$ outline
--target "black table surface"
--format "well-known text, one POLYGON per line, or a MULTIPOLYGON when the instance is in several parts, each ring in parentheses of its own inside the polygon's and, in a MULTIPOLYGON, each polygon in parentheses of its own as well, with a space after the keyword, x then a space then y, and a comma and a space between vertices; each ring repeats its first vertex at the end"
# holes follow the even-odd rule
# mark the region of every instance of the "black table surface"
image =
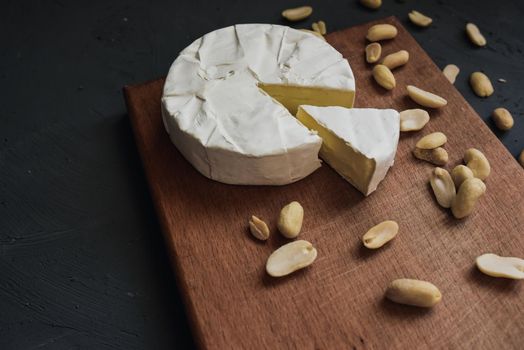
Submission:
MULTIPOLYGON (((80 348, 165 349, 194 347, 194 343, 160 231, 122 97, 122 86, 165 76, 177 53, 195 39, 212 30, 238 23, 287 23, 279 17, 282 9, 305 4, 300 1, 176 1, 172 0, 128 1, 55 0, 51 1, 4 1, 0 13, 0 119, 0 349, 61 349, 80 348)), ((385 0, 379 11, 370 11, 352 0, 340 1, 309 1, 314 8, 313 17, 291 26, 308 29, 313 20, 325 20, 330 31, 396 14, 441 69, 450 62, 462 68, 455 85, 515 157, 524 147, 524 1, 483 1, 401 1, 385 0), (495 94, 487 99, 476 98, 468 84, 469 73, 481 69, 493 80, 495 94), (515 119, 515 128, 504 133, 495 130, 490 118, 491 111, 498 106, 508 107, 515 119), (487 48, 475 48, 467 40, 464 29, 467 21, 476 22, 488 40, 487 48), (420 30, 407 21, 407 12, 416 9, 434 18, 433 26, 420 30)))

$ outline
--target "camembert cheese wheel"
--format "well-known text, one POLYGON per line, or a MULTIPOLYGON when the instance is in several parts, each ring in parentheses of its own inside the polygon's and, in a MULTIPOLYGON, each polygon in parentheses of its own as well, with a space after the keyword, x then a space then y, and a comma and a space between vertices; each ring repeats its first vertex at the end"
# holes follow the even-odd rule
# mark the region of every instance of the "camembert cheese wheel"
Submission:
POLYGON ((165 127, 172 141, 187 160, 201 173, 207 177, 224 183, 258 185, 283 185, 302 179, 320 166, 318 155, 322 141, 315 131, 310 130, 294 117, 300 105, 352 107, 355 93, 355 80, 350 66, 340 53, 327 43, 311 34, 283 26, 266 24, 242 24, 228 27, 211 32, 198 39, 181 52, 171 67, 165 83, 162 100, 162 112, 165 127))

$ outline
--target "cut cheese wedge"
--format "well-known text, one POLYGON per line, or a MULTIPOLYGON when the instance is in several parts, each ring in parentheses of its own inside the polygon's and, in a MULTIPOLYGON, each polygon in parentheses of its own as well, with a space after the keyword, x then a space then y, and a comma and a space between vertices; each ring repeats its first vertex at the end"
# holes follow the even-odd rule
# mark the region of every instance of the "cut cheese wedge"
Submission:
POLYGON ((172 141, 184 157, 200 172, 207 177, 224 183, 256 185, 283 185, 299 180, 316 170, 321 163, 318 157, 321 139, 297 121, 294 116, 299 105, 303 104, 324 106, 329 105, 352 106, 355 92, 355 81, 347 60, 329 44, 313 35, 284 26, 265 24, 245 24, 232 26, 211 32, 198 39, 182 51, 171 67, 165 82, 162 100, 162 114, 165 127, 172 141))
POLYGON ((298 108, 297 118, 300 122, 311 130, 316 131, 323 141, 320 151, 320 157, 326 162, 338 173, 366 196, 375 191, 378 185, 384 178, 389 168, 393 165, 399 138, 399 113, 392 109, 349 108, 337 107, 323 107, 303 105, 298 108))

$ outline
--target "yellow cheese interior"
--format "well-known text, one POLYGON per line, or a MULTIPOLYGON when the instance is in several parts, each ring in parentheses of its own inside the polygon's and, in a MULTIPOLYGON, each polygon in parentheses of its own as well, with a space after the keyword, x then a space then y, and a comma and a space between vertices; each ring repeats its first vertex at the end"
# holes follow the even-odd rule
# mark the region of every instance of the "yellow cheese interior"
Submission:
POLYGON ((374 173, 376 165, 375 160, 369 159, 362 154, 352 148, 351 145, 326 128, 319 124, 314 118, 301 108, 299 108, 296 117, 305 126, 312 130, 316 130, 323 141, 319 154, 321 158, 343 177, 364 194, 368 196, 368 186, 374 173))
POLYGON ((348 90, 317 87, 307 87, 295 85, 269 84, 259 83, 258 86, 260 88, 288 109, 292 115, 296 115, 299 105, 328 106, 340 106, 349 108, 353 107, 355 92, 348 90))

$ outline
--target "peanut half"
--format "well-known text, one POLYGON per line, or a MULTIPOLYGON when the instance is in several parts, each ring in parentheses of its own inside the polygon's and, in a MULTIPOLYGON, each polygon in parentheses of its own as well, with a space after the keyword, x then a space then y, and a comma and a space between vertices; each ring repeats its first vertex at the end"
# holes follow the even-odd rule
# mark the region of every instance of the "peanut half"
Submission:
POLYGON ((490 276, 496 277, 500 277, 512 279, 524 279, 524 259, 513 257, 502 257, 492 253, 488 253, 480 256, 476 258, 476 265, 481 272, 490 276))
POLYGON ((364 6, 371 9, 377 9, 381 6, 382 2, 382 0, 360 0, 360 3, 364 6))
POLYGON ((381 247, 385 244, 391 240, 397 235, 399 227, 395 221, 387 220, 373 227, 366 232, 362 239, 364 246, 370 249, 376 249, 381 247))
POLYGON ((293 201, 282 208, 278 222, 277 226, 282 235, 288 238, 293 238, 297 237, 300 232, 302 225, 304 213, 303 207, 297 201, 293 201))
POLYGON ((397 28, 395 26, 388 24, 377 24, 369 28, 366 37, 369 41, 374 42, 378 41, 383 40, 391 39, 397 36, 398 32, 397 28))
POLYGON ((423 90, 419 88, 412 85, 407 85, 407 91, 410 98, 417 103, 423 106, 431 108, 439 108, 444 106, 448 103, 445 99, 437 95, 423 90))
POLYGON ((299 21, 304 19, 308 17, 312 14, 313 10, 314 9, 310 6, 303 6, 295 8, 287 9, 282 12, 282 16, 288 20, 291 21, 299 21))
POLYGON ((326 23, 322 20, 321 20, 316 23, 318 23, 319 31, 320 29, 320 34, 325 35, 327 32, 326 23))
POLYGON ((324 41, 326 41, 326 39, 319 33, 318 32, 307 29, 299 29, 299 30, 313 35, 319 38, 324 41))
POLYGON ((442 147, 438 147, 433 149, 427 149, 415 148, 413 151, 413 155, 418 159, 426 161, 435 165, 442 166, 447 164, 449 158, 446 150, 442 147))
POLYGON ((322 34, 320 30, 319 24, 317 22, 313 22, 312 25, 312 27, 313 31, 314 31, 320 34, 321 36, 322 34))
POLYGON ((491 171, 490 163, 485 156, 479 149, 471 148, 466 151, 464 155, 464 159, 466 166, 472 170, 474 177, 478 178, 481 180, 485 180, 489 175, 491 171))
POLYGON ((439 205, 445 208, 450 208, 453 200, 456 195, 456 191, 454 183, 448 171, 442 168, 438 167, 433 170, 430 179, 430 184, 439 205))
POLYGON ((470 84, 476 95, 480 97, 487 97, 493 94, 494 90, 493 86, 489 78, 484 73, 480 72, 473 72, 470 77, 470 84))
POLYGON ((269 229, 267 225, 264 221, 253 215, 250 219, 249 222, 249 226, 251 234, 256 238, 260 240, 267 240, 269 237, 270 233, 269 229))
POLYGON ((266 270, 269 275, 275 277, 279 277, 287 275, 295 271, 311 265, 317 257, 317 251, 310 242, 303 240, 296 240, 298 241, 291 242, 282 246, 273 252, 269 257, 266 263, 266 270))
POLYGON ((460 71, 459 67, 453 64, 449 64, 443 69, 443 73, 444 75, 448 80, 451 84, 454 84, 458 75, 460 71))
POLYGON ((422 149, 433 149, 439 147, 443 145, 447 142, 447 138, 445 134, 441 132, 433 132, 423 137, 416 143, 416 147, 422 149))
POLYGON ((441 301, 442 295, 438 288, 430 282, 413 279, 404 279, 397 279, 391 282, 386 291, 386 297, 390 300, 397 303, 421 307, 432 307, 441 301))
POLYGON ((476 45, 481 47, 486 45, 486 43, 487 43, 485 38, 481 33, 479 29, 475 24, 471 23, 467 23, 466 27, 466 31, 467 35, 472 43, 476 45))
POLYGON ((455 218, 460 219, 466 217, 472 213, 479 198, 484 194, 486 190, 486 186, 480 179, 476 178, 472 178, 464 181, 460 186, 454 200, 453 201, 451 207, 452 212, 455 218))
POLYGON ((432 23, 432 19, 430 17, 426 16, 421 13, 417 11, 413 10, 408 15, 408 16, 412 23, 413 23, 418 26, 423 27, 427 27, 432 23))
POLYGON ((452 178, 456 188, 459 188, 462 183, 466 180, 468 179, 475 178, 471 169, 464 165, 457 165, 451 172, 451 176, 452 178))
POLYGON ((400 112, 400 131, 416 131, 420 130, 429 122, 430 118, 428 112, 422 109, 408 109, 400 112))
POLYGON ((514 120, 510 112, 505 108, 499 107, 494 110, 492 114, 492 118, 496 126, 501 130, 505 131, 509 130, 513 127, 514 123, 514 120))
POLYGON ((382 49, 380 44, 375 42, 366 46, 365 50, 366 54, 366 61, 369 63, 373 63, 377 62, 380 58, 382 49))
POLYGON ((399 51, 388 55, 382 60, 382 64, 392 70, 393 69, 406 64, 407 63, 409 59, 409 55, 408 51, 404 50, 399 51))
POLYGON ((385 66, 380 64, 375 65, 373 69, 372 73, 375 80, 379 85, 388 90, 392 90, 396 85, 395 77, 394 76, 388 67, 385 66))

